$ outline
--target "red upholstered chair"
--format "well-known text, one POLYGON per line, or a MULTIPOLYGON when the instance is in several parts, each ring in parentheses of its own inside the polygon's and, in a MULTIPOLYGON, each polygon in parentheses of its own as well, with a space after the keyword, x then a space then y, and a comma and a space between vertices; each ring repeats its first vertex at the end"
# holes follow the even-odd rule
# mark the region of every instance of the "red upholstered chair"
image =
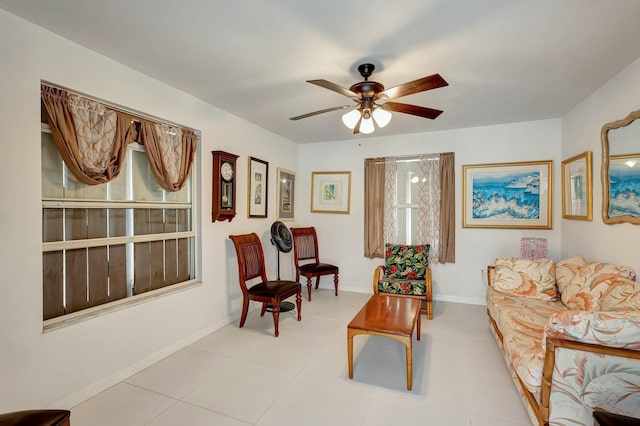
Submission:
POLYGON ((266 275, 263 249, 259 238, 256 233, 241 235, 229 235, 235 247, 238 259, 239 275, 239 281, 243 296, 243 302, 242 313, 239 328, 244 327, 248 311, 249 301, 253 300, 262 303, 261 316, 265 315, 267 304, 271 304, 276 338, 279 334, 279 328, 280 302, 292 296, 296 296, 297 314, 297 320, 301 321, 301 310, 302 292, 300 283, 287 280, 268 280, 266 275), (259 278, 259 282, 247 288, 247 282, 259 278))
POLYGON ((317 278, 315 288, 318 288, 320 277, 324 275, 333 275, 335 291, 335 295, 338 296, 339 272, 339 267, 328 263, 320 263, 319 259, 317 235, 314 227, 308 227, 304 228, 290 228, 293 237, 294 247, 294 257, 296 269, 296 282, 301 275, 307 278, 308 300, 311 301, 311 281, 313 277, 317 278))

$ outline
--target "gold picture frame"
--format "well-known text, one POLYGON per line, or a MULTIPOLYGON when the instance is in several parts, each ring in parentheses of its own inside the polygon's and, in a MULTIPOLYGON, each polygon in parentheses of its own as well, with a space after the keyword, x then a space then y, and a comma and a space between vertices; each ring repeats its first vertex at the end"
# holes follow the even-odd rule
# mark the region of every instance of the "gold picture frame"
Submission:
POLYGON ((586 151, 568 159, 562 161, 562 217, 565 219, 592 221, 592 151, 586 151))
POLYGON ((351 171, 338 171, 336 172, 312 172, 311 212, 320 213, 350 214, 350 201, 351 171))
POLYGON ((276 213, 277 220, 284 221, 295 221, 295 185, 296 175, 294 171, 289 170, 282 168, 278 168, 277 171, 278 184, 277 193, 277 215, 276 213))
POLYGON ((462 170, 463 174, 463 227, 468 228, 552 229, 552 160, 541 161, 464 165, 462 170))

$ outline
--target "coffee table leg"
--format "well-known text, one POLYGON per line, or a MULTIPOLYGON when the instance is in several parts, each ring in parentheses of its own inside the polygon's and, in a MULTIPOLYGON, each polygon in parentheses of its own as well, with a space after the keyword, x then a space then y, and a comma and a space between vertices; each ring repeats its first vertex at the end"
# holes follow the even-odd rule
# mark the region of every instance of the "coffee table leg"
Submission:
POLYGON ((406 357, 407 379, 407 388, 410 392, 412 389, 412 339, 410 335, 408 341, 406 344, 406 357))
POLYGON ((348 329, 347 343, 348 347, 348 362, 349 378, 352 379, 353 377, 353 335, 354 335, 351 329, 348 329))

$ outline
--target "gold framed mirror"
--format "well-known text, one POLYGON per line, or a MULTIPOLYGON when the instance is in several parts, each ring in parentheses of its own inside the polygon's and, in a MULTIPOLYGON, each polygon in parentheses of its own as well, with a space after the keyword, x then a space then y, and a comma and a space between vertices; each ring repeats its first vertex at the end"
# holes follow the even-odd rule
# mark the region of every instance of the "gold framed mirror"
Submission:
POLYGON ((602 214, 604 223, 609 224, 622 223, 626 222, 640 225, 640 119, 640 109, 629 114, 626 118, 604 125, 601 132, 602 152, 602 169, 601 173, 603 192, 602 214))

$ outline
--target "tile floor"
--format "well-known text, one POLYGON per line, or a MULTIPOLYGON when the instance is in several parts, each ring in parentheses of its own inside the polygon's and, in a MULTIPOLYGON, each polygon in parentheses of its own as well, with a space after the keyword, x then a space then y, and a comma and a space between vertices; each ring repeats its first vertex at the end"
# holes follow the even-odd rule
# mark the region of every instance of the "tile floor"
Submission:
POLYGON ((223 426, 318 425, 372 425, 497 426, 530 425, 529 419, 489 329, 485 307, 434 301, 434 320, 423 320, 421 341, 414 341, 413 366, 413 392, 406 391, 405 354, 402 343, 387 338, 360 335, 354 338, 354 379, 348 379, 346 340, 346 325, 371 295, 342 292, 336 298, 331 290, 315 290, 312 302, 303 301, 302 322, 297 322, 293 313, 282 313, 280 319, 280 336, 274 339, 272 320, 269 313, 262 319, 257 311, 250 312, 244 328, 239 330, 236 321, 71 409, 73 426, 129 425, 176 426, 219 425, 223 426))

